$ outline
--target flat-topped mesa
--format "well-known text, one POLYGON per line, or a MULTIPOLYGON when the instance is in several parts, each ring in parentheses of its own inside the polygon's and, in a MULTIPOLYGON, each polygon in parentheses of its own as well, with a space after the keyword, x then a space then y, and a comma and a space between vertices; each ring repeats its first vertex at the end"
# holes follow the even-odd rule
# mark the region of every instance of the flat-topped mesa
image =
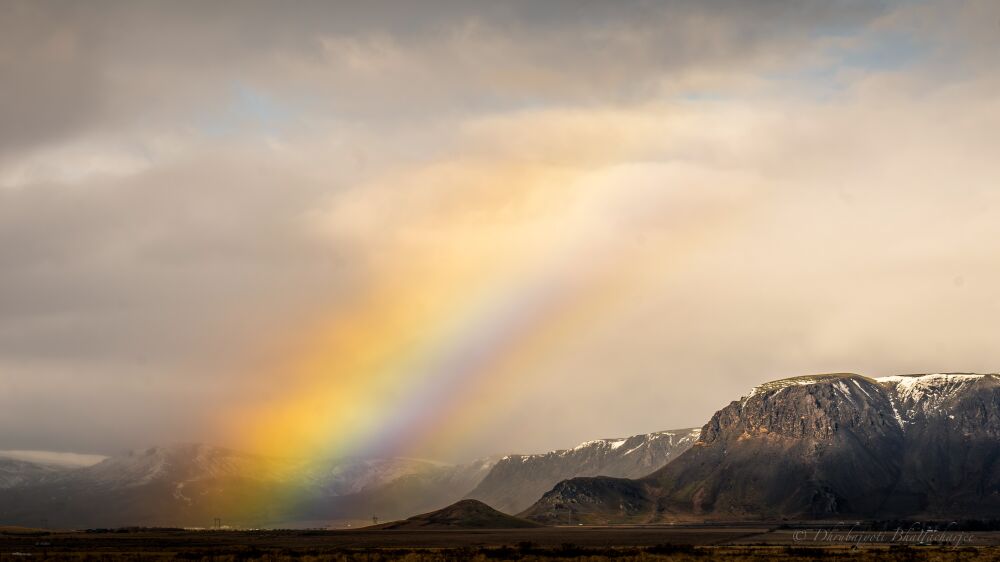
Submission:
POLYGON ((846 382, 855 379, 860 379, 870 383, 875 382, 873 379, 854 373, 829 373, 825 374, 807 375, 784 378, 763 383, 754 387, 742 400, 747 400, 762 395, 767 395, 783 389, 793 387, 827 383, 846 382))
POLYGON ((846 429, 858 429, 882 434, 898 430, 899 424, 894 421, 892 405, 886 391, 875 380, 853 373, 838 373, 792 377, 769 382, 755 387, 748 395, 717 412, 705 427, 700 440, 703 445, 719 439, 736 437, 740 439, 767 436, 828 439, 836 432, 846 429))
POLYGON ((960 373, 935 373, 931 374, 915 374, 880 377, 874 380, 887 388, 895 390, 902 399, 920 400, 926 397, 932 397, 944 395, 951 395, 966 390, 979 383, 993 383, 1000 382, 1000 375, 994 374, 960 373))

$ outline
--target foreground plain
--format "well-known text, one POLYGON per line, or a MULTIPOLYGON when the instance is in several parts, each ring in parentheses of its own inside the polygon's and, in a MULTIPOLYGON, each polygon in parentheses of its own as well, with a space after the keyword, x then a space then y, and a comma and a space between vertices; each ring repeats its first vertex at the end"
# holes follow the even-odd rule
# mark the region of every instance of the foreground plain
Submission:
POLYGON ((994 560, 1000 558, 1000 532, 969 533, 970 540, 961 546, 872 544, 854 545, 808 540, 816 535, 785 528, 749 525, 743 526, 589 527, 555 527, 532 529, 478 530, 220 531, 200 531, 161 529, 144 529, 59 532, 0 527, 0 560, 49 559, 93 560, 367 560, 371 561, 394 560, 600 560, 807 560, 830 557, 845 560, 994 560))

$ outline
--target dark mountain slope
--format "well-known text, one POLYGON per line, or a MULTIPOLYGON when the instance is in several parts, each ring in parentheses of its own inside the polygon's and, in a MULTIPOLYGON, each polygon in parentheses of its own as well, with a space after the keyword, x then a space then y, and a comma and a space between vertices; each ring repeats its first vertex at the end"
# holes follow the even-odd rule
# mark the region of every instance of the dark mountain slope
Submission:
POLYGON ((1000 393, 1000 377, 963 374, 891 377, 878 380, 889 389, 905 431, 907 447, 902 462, 904 476, 897 490, 896 510, 920 513, 930 517, 961 513, 967 517, 996 517, 1000 510, 1000 393))

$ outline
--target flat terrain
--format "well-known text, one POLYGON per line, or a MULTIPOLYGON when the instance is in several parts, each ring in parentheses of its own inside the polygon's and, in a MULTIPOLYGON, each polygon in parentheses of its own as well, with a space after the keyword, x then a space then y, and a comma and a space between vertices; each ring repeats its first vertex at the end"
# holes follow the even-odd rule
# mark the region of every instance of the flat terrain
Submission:
POLYGON ((832 532, 818 527, 795 529, 748 525, 742 526, 588 527, 555 527, 531 529, 470 530, 231 531, 144 530, 87 532, 76 531, 56 532, 0 527, 0 560, 47 559, 106 560, 295 560, 463 560, 524 559, 547 560, 573 559, 668 560, 720 559, 729 560, 804 560, 827 557, 868 560, 991 560, 1000 558, 1000 532, 965 533, 961 546, 901 544, 864 542, 855 550, 845 528, 832 532))

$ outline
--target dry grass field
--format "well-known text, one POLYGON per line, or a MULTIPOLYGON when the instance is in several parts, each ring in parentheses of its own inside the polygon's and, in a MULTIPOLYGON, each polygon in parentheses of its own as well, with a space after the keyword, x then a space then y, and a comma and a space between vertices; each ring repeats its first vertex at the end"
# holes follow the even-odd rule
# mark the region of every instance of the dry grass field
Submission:
POLYGON ((839 559, 846 560, 953 561, 1000 559, 1000 532, 970 533, 968 542, 958 547, 945 545, 841 544, 814 542, 793 530, 751 526, 713 527, 559 527, 538 529, 411 531, 375 530, 333 531, 200 531, 152 529, 53 532, 34 529, 0 527, 0 561, 33 559, 98 560, 209 560, 218 562, 251 560, 272 561, 297 560, 321 561, 356 560, 372 561, 545 560, 730 560, 734 561, 839 559))

